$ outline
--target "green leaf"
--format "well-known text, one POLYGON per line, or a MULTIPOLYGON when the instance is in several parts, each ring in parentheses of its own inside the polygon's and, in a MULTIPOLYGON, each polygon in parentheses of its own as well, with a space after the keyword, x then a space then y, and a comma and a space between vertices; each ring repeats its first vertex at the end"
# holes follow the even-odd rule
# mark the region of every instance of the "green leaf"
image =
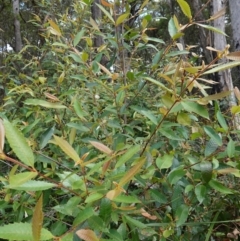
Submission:
POLYGON ((114 202, 127 203, 141 203, 141 202, 138 198, 134 196, 119 195, 113 199, 114 202))
POLYGON ((74 226, 76 226, 82 223, 86 220, 93 216, 94 214, 95 216, 95 213, 93 209, 93 207, 87 207, 85 208, 81 211, 80 212, 75 219, 73 223, 74 226))
POLYGON ((218 145, 213 139, 209 139, 211 140, 207 141, 204 152, 205 157, 209 156, 210 155, 216 151, 218 147, 218 145))
POLYGON ((112 202, 107 198, 103 198, 101 201, 101 202, 99 210, 99 217, 101 217, 102 218, 104 222, 108 222, 111 217, 112 209, 112 202))
POLYGON ((177 0, 177 1, 180 6, 183 13, 190 19, 192 19, 191 9, 190 8, 187 2, 183 0, 177 0))
POLYGON ((130 108, 145 116, 152 121, 153 124, 157 125, 158 123, 156 116, 150 111, 149 110, 145 110, 140 107, 136 106, 133 106, 130 108))
POLYGON ((84 117, 88 115, 88 113, 84 111, 80 103, 80 101, 79 101, 76 99, 75 98, 73 105, 75 111, 79 118, 84 120, 85 119, 84 117))
POLYGON ((175 23, 173 18, 171 18, 168 23, 168 31, 171 37, 174 38, 172 37, 178 33, 177 27, 176 29, 175 23))
POLYGON ((50 183, 43 181, 39 181, 31 180, 29 181, 24 183, 20 185, 8 185, 4 186, 4 188, 17 190, 30 191, 35 191, 46 190, 51 188, 56 187, 56 184, 50 183))
POLYGON ((14 186, 18 186, 32 179, 33 178, 34 178, 39 174, 36 172, 22 172, 24 173, 19 173, 15 175, 9 175, 9 184, 14 186))
POLYGON ((234 193, 233 190, 230 189, 226 187, 222 184, 219 182, 215 180, 210 180, 212 181, 208 181, 210 182, 208 183, 210 187, 211 187, 217 191, 224 194, 232 194, 234 193))
POLYGON ((173 91, 169 89, 162 83, 161 82, 154 79, 150 77, 142 77, 145 79, 148 81, 149 81, 155 84, 161 88, 162 89, 170 93, 173 93, 173 91))
POLYGON ((114 25, 115 23, 115 22, 110 13, 102 6, 96 3, 95 3, 101 10, 108 18, 114 25))
POLYGON ((219 134, 215 132, 215 131, 212 127, 208 126, 204 126, 203 128, 206 133, 217 145, 222 146, 222 140, 219 134))
POLYGON ((55 128, 55 126, 52 127, 47 129, 42 135, 39 146, 40 150, 44 148, 48 143, 51 138, 52 138, 55 128))
POLYGON ((167 203, 168 199, 167 201, 166 195, 165 195, 161 192, 155 189, 151 189, 150 192, 151 197, 155 200, 153 201, 157 201, 156 202, 164 204, 167 203))
POLYGON ((186 173, 186 170, 183 169, 183 167, 179 167, 179 168, 172 170, 168 175, 168 177, 167 177, 171 185, 173 185, 177 183, 186 173))
POLYGON ((75 47, 80 41, 84 34, 85 30, 84 27, 82 30, 78 32, 73 41, 73 46, 75 47))
POLYGON ((182 225, 186 222, 187 218, 188 218, 189 208, 187 205, 183 204, 179 206, 176 211, 176 227, 178 227, 182 225))
POLYGON ((235 156, 235 142, 229 137, 230 140, 229 141, 227 147, 227 154, 229 158, 231 158, 235 156))
POLYGON ((34 157, 33 153, 31 149, 27 143, 25 138, 21 132, 7 120, 5 118, 4 122, 4 126, 6 134, 6 137, 12 149, 19 159, 25 164, 29 166, 34 167, 34 157))
POLYGON ((175 156, 170 154, 166 154, 161 157, 159 157, 156 159, 156 163, 157 167, 161 170, 162 169, 167 169, 171 167, 173 162, 174 157, 175 156))
POLYGON ((211 69, 203 73, 205 76, 205 74, 209 74, 225 70, 231 68, 235 67, 240 65, 240 61, 235 61, 231 62, 224 64, 221 65, 211 69))
POLYGON ((208 183, 211 180, 212 176, 213 166, 212 168, 212 163, 207 161, 203 161, 205 162, 201 162, 200 165, 200 169, 202 177, 204 183, 208 183))
MULTIPOLYGON (((165 44, 165 42, 161 39, 152 37, 148 37, 148 35, 145 39, 145 40, 150 41, 152 41, 158 43, 165 44)), ((161 50, 160 52, 162 53, 161 50)))
POLYGON ((86 198, 85 203, 90 203, 100 199, 105 195, 101 193, 93 193, 91 194, 86 198))
POLYGON ((189 112, 193 112, 207 119, 209 119, 209 114, 206 108, 203 106, 197 103, 190 101, 182 101, 181 103, 184 109, 189 112))
POLYGON ((142 228, 140 229, 146 228, 146 225, 143 223, 127 215, 124 215, 123 217, 127 222, 128 223, 131 225, 135 226, 133 227, 142 228))
POLYGON ((88 223, 91 229, 92 229, 103 232, 108 232, 108 228, 106 227, 104 222, 102 218, 98 216, 93 216, 88 219, 88 223))
POLYGON ((204 28, 217 33, 227 36, 227 34, 221 30, 210 25, 203 25, 205 24, 195 23, 198 25, 204 28))
POLYGON ((200 184, 196 186, 195 189, 195 194, 200 204, 203 202, 206 197, 207 191, 206 186, 200 184))
POLYGON ((127 19, 129 15, 129 13, 125 13, 121 15, 117 18, 115 26, 116 25, 117 26, 122 23, 123 23, 125 19, 127 19))
MULTIPOLYGON (((30 223, 11 223, 13 224, 9 224, 2 226, 0 226, 0 238, 10 240, 34 240, 32 232, 32 227, 30 223)), ((53 239, 54 237, 49 231, 43 228, 41 230, 41 236, 40 240, 46 240, 53 239)))
POLYGON ((228 126, 224 117, 220 111, 218 111, 216 115, 219 123, 223 129, 227 132, 228 130, 228 126))
POLYGON ((136 146, 131 146, 127 151, 127 152, 122 155, 117 161, 116 166, 115 164, 115 168, 117 168, 121 166, 133 157, 136 153, 140 151, 140 147, 142 146, 138 145, 134 145, 136 146))
POLYGON ((37 99, 26 99, 24 102, 24 104, 28 105, 39 106, 40 106, 48 108, 52 108, 57 109, 67 108, 67 107, 59 103, 54 103, 43 100, 37 99))

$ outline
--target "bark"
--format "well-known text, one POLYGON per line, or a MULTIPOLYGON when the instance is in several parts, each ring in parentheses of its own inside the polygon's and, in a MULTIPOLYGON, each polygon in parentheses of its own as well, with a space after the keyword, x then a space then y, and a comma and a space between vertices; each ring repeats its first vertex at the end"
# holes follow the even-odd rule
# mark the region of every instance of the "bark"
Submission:
MULTIPOLYGON (((231 93, 229 97, 229 107, 236 106, 237 104, 235 96, 233 90, 233 85, 231 73, 230 69, 226 70, 225 70, 218 73, 219 75, 219 79, 222 89, 231 91, 231 93)), ((221 51, 225 49, 227 44, 225 35, 220 34, 214 32, 214 48, 221 51)), ((223 31, 225 31, 225 16, 223 15, 213 21, 214 27, 215 27, 223 31)), ((214 14, 220 11, 221 9, 226 7, 226 3, 225 1, 213 0, 213 14, 214 14)), ((235 115, 234 121, 233 125, 234 124, 235 128, 240 129, 240 121, 239 116, 235 115)), ((219 60, 219 63, 223 62, 225 63, 227 62, 226 58, 224 58, 219 60)))
POLYGON ((12 3, 14 19, 14 24, 15 40, 15 49, 13 49, 17 52, 21 52, 20 51, 22 48, 22 44, 21 31, 19 17, 20 19, 19 12, 19 0, 13 0, 12 3))

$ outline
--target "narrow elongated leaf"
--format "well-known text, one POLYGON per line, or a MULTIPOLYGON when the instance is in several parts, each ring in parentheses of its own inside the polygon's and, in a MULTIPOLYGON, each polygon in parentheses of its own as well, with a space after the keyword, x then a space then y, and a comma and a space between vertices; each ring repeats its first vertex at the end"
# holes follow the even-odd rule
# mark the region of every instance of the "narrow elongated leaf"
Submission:
POLYGON ((47 108, 51 108, 58 109, 67 108, 67 107, 59 103, 54 103, 39 99, 28 99, 24 101, 24 104, 29 105, 37 106, 41 106, 47 108))
POLYGON ((230 140, 229 141, 227 147, 227 153, 229 158, 230 158, 234 157, 235 153, 235 142, 229 137, 230 140))
POLYGON ((172 38, 176 35, 178 31, 175 25, 174 19, 172 18, 171 18, 168 23, 168 31, 169 33, 172 38))
POLYGON ((91 194, 86 198, 85 203, 90 203, 100 199, 105 195, 101 193, 93 193, 91 194))
POLYGON ((5 131, 2 119, 0 119, 0 153, 3 153, 5 138, 5 131))
POLYGON ((105 8, 100 5, 96 3, 95 3, 101 10, 108 18, 114 25, 115 23, 115 22, 111 15, 105 8))
POLYGON ((76 232, 77 236, 85 241, 99 241, 98 237, 96 235, 92 230, 88 229, 81 229, 76 232))
POLYGON ((86 29, 80 29, 82 30, 78 32, 73 41, 73 46, 75 47, 80 41, 84 34, 85 30, 86 29))
POLYGON ((205 24, 195 23, 198 25, 204 28, 217 33, 227 36, 227 34, 221 30, 210 25, 203 25, 205 24))
POLYGON ((203 106, 197 103, 190 101, 182 101, 181 103, 184 109, 189 112, 193 112, 207 119, 209 119, 209 114, 206 108, 203 106))
POLYGON ((203 73, 205 76, 205 74, 209 74, 221 71, 235 67, 240 65, 240 61, 234 61, 232 62, 231 62, 224 64, 221 65, 211 69, 203 73))
POLYGON ((236 61, 240 61, 240 51, 236 51, 236 52, 229 53, 226 57, 228 59, 236 61))
POLYGON ((22 184, 36 177, 39 174, 36 172, 21 172, 23 173, 19 173, 14 175, 10 175, 9 178, 9 183, 10 185, 14 185, 17 186, 22 184))
POLYGON ((28 145, 26 141, 26 140, 21 132, 7 120, 5 118, 4 123, 4 125, 6 133, 6 137, 12 149, 19 159, 25 164, 32 167, 34 166, 34 157, 33 153, 31 149, 28 145))
MULTIPOLYGON (((33 237, 31 223, 11 223, 13 224, 9 224, 2 226, 0 226, 0 238, 8 240, 21 240, 19 241, 26 240, 33 240, 33 237)), ((40 240, 49 240, 54 238, 54 236, 47 230, 43 228, 41 230, 41 236, 40 240)))
POLYGON ((187 205, 183 204, 177 208, 176 213, 176 226, 178 227, 184 224, 186 221, 188 217, 189 207, 187 205))
POLYGON ((85 208, 81 211, 80 212, 75 219, 73 223, 74 225, 75 226, 80 224, 86 220, 94 215, 95 215, 95 213, 93 209, 93 207, 87 207, 85 208))
POLYGON ((113 199, 114 202, 127 203, 132 203, 130 204, 137 203, 141 203, 141 202, 138 198, 134 196, 119 195, 113 199))
POLYGON ((78 163, 82 164, 83 162, 80 158, 76 151, 73 148, 67 141, 59 137, 54 135, 54 139, 56 142, 56 143, 65 153, 66 154, 77 163, 78 163))
POLYGON ((43 216, 42 205, 43 199, 42 194, 36 204, 35 209, 33 213, 32 222, 32 230, 34 241, 40 241, 41 236, 41 232, 43 221, 43 216))
POLYGON ((47 129, 42 135, 39 146, 40 150, 44 148, 48 143, 51 138, 52 138, 55 128, 55 126, 52 127, 47 129))
POLYGON ((190 19, 192 19, 191 9, 190 8, 187 2, 183 0, 177 0, 177 1, 180 6, 183 13, 190 19))
POLYGON ((82 107, 80 103, 77 99, 75 99, 73 105, 74 109, 76 113, 80 119, 85 120, 85 118, 83 118, 89 114, 85 112, 82 107))
POLYGON ((119 183, 119 186, 123 186, 128 182, 139 172, 141 168, 144 164, 146 160, 146 158, 144 157, 140 158, 139 157, 137 164, 132 167, 122 178, 119 183))
POLYGON ((111 149, 102 143, 94 141, 90 141, 90 144, 94 146, 96 148, 104 153, 108 154, 106 155, 111 155, 113 152, 111 149))
POLYGON ((49 19, 48 20, 48 21, 50 25, 55 31, 57 34, 55 35, 61 36, 61 34, 62 36, 61 31, 59 27, 53 20, 49 19))
POLYGON ((218 121, 222 128, 226 131, 228 131, 228 126, 224 117, 220 111, 218 111, 216 116, 217 116, 218 121))
POLYGON ((125 13, 121 15, 117 18, 115 26, 116 25, 117 26, 122 23, 128 18, 129 14, 130 13, 125 13))
POLYGON ((222 91, 222 92, 215 94, 204 97, 199 100, 204 102, 205 101, 207 101, 216 100, 221 99, 230 95, 231 92, 229 91, 222 91))
POLYGON ((127 215, 123 216, 124 218, 127 222, 135 227, 142 229, 146 227, 147 226, 143 223, 127 215))
POLYGON ((203 126, 204 130, 209 137, 216 143, 220 146, 222 146, 222 140, 218 133, 216 133, 214 129, 212 127, 208 126, 204 126, 204 128, 203 126))
POLYGON ((211 180, 208 184, 210 184, 208 185, 217 191, 220 192, 224 194, 232 194, 234 193, 233 190, 230 189, 225 186, 219 182, 215 180, 211 180))
POLYGON ((146 78, 146 80, 155 84, 161 88, 161 89, 165 90, 170 93, 173 93, 173 91, 168 88, 163 84, 161 82, 154 79, 150 77, 144 77, 145 80, 146 78))
POLYGON ((19 185, 8 185, 4 186, 4 188, 17 190, 30 191, 35 191, 46 190, 51 188, 56 187, 56 184, 50 183, 43 181, 39 181, 31 180, 19 185))
POLYGON ((161 170, 162 169, 167 169, 171 167, 173 162, 174 156, 170 154, 166 154, 161 157, 159 157, 156 159, 156 163, 157 167, 161 170))

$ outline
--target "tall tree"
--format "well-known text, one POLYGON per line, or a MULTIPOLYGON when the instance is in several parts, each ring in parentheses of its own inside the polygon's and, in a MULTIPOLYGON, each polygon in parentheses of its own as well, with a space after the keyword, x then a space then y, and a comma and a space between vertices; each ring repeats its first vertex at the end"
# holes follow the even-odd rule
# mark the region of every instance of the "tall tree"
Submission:
POLYGON ((13 49, 17 52, 19 52, 22 48, 22 44, 21 31, 21 27, 20 27, 21 25, 19 19, 20 18, 19 11, 19 0, 13 0, 12 3, 14 19, 14 26, 15 42, 15 49, 13 49))

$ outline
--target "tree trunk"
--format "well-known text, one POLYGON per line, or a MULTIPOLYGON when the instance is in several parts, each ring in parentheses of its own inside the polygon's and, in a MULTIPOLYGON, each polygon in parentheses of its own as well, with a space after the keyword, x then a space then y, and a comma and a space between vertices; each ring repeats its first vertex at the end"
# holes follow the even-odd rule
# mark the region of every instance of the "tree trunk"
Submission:
MULTIPOLYGON (((231 91, 231 93, 229 97, 229 107, 235 106, 237 105, 235 96, 233 90, 233 85, 231 73, 230 69, 222 71, 221 71, 217 74, 219 74, 219 79, 222 89, 231 91)), ((225 49, 227 44, 225 36, 221 34, 214 32, 214 48, 221 51, 225 49)), ((226 5, 225 1, 213 0, 213 14, 214 14, 218 12, 222 9, 226 7, 226 5)), ((215 27, 223 31, 225 31, 225 16, 223 15, 213 21, 215 27)), ((240 129, 240 121, 239 116, 235 115, 234 122, 234 124, 233 122, 235 128, 240 129)), ((220 63, 227 62, 226 58, 223 58, 218 61, 220 63)))
POLYGON ((20 51, 22 48, 22 42, 21 33, 19 17, 19 0, 13 0, 12 3, 13 8, 14 22, 15 39, 15 49, 13 49, 17 52, 21 52, 20 51))

